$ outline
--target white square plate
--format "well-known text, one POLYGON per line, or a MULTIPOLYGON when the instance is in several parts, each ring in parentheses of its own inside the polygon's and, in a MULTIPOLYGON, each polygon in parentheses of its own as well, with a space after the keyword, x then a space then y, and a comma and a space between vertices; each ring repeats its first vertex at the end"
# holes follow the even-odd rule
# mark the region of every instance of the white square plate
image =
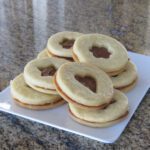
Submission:
POLYGON ((129 52, 129 55, 131 59, 137 66, 139 79, 136 87, 130 92, 126 94, 129 100, 129 107, 130 109, 128 117, 123 121, 122 122, 111 127, 105 128, 92 128, 81 125, 73 121, 69 116, 67 110, 67 105, 64 105, 60 107, 53 109, 49 110, 39 111, 28 110, 17 106, 12 99, 10 93, 10 87, 8 87, 3 91, 0 94, 0 110, 6 112, 26 118, 35 121, 54 127, 80 135, 93 139, 106 143, 112 143, 117 140, 127 125, 132 116, 146 93, 150 86, 150 57, 142 55, 129 52))

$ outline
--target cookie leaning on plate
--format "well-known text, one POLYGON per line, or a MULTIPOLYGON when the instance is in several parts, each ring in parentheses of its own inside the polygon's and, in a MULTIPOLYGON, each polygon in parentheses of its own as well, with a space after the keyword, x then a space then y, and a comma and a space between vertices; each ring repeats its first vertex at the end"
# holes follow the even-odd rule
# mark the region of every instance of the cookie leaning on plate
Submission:
POLYGON ((37 91, 31 88, 26 84, 24 79, 23 74, 19 74, 13 81, 12 79, 10 86, 11 84, 11 94, 16 103, 21 106, 26 108, 31 109, 39 110, 52 108, 63 104, 66 102, 58 95, 55 95, 45 94, 37 91))
POLYGON ((105 107, 110 103, 111 103, 113 95, 113 87, 112 82, 108 75, 103 71, 96 67, 92 65, 84 63, 79 63, 75 62, 73 63, 69 63, 65 64, 60 67, 55 75, 54 81, 56 88, 56 89, 61 96, 68 102, 78 106, 79 107, 89 109, 97 109, 105 107))
POLYGON ((74 120, 81 124, 92 127, 106 127, 111 126, 114 124, 118 123, 123 120, 125 119, 128 114, 128 100, 126 96, 121 92, 119 90, 115 90, 112 103, 103 109, 91 110, 90 111, 85 109, 83 109, 74 105, 70 103, 69 104, 69 113, 70 115, 73 119, 74 120))
POLYGON ((78 32, 74 32, 64 31, 65 32, 60 32, 53 35, 48 39, 47 45, 48 53, 53 56, 61 58, 63 58, 73 61, 72 56, 72 48, 76 39, 82 35, 84 34, 78 32))
POLYGON ((50 58, 36 59, 31 61, 25 66, 24 71, 24 77, 27 84, 34 89, 40 92, 50 94, 59 94, 56 91, 53 81, 53 77, 58 68, 63 64, 67 63, 68 61, 64 59, 54 58, 56 57, 52 57, 50 58))
POLYGON ((42 58, 46 58, 53 57, 49 55, 48 52, 47 48, 46 48, 40 52, 37 57, 38 59, 42 58))
POLYGON ((123 71, 128 62, 128 57, 126 48, 118 41, 108 36, 100 34, 87 34, 80 36, 75 42, 73 48, 73 57, 75 61, 79 62, 83 62, 92 64, 98 67, 103 70, 110 75, 114 75, 118 74, 123 71))
POLYGON ((114 88, 115 88, 124 92, 128 92, 130 90, 136 85, 137 79, 138 78, 137 75, 137 70, 135 65, 130 61, 129 61, 124 70, 124 71, 117 75, 111 77, 113 84, 114 88))

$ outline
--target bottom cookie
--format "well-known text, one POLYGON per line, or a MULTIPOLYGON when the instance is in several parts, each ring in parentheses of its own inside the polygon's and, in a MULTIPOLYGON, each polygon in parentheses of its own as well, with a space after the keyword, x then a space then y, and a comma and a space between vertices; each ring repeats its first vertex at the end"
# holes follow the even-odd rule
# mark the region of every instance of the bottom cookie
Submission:
POLYGON ((121 121, 125 119, 128 114, 128 99, 123 93, 118 90, 115 90, 112 103, 110 104, 106 107, 105 108, 96 110, 97 109, 89 110, 91 111, 81 108, 80 108, 70 103, 69 104, 69 113, 72 119, 76 121, 81 124, 92 127, 108 127, 120 122, 121 121))
POLYGON ((12 80, 10 86, 11 84, 11 93, 12 97, 18 105, 19 105, 26 108, 31 109, 39 110, 43 109, 47 109, 55 107, 65 103, 65 102, 59 95, 47 94, 42 93, 37 91, 33 89, 27 85, 24 79, 23 74, 20 74, 12 80))
POLYGON ((113 125, 118 123, 122 121, 127 117, 128 113, 129 112, 127 112, 119 118, 115 120, 109 121, 104 123, 103 121, 103 123, 93 122, 88 121, 84 120, 81 119, 77 117, 72 113, 70 109, 69 110, 69 115, 70 115, 72 119, 81 124, 86 126, 98 128, 101 128, 113 126, 113 125))

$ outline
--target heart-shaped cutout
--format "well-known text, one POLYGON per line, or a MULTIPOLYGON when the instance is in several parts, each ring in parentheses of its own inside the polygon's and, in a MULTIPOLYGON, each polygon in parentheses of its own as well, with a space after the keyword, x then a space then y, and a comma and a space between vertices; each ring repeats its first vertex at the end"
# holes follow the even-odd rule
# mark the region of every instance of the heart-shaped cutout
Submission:
POLYGON ((76 40, 70 39, 72 40, 68 39, 63 39, 62 43, 61 41, 60 44, 61 45, 63 46, 61 47, 68 49, 72 47, 73 47, 73 45, 75 41, 76 40))
POLYGON ((93 46, 90 50, 91 53, 92 51, 93 55, 94 56, 97 58, 109 58, 111 54, 105 47, 101 47, 93 46))
POLYGON ((39 69, 41 72, 41 76, 53 76, 55 73, 56 72, 56 68, 53 66, 49 66, 44 68, 39 68, 39 69))
POLYGON ((96 93, 96 82, 94 78, 90 76, 84 76, 84 77, 77 75, 75 75, 75 79, 82 84, 88 88, 95 93, 96 93))

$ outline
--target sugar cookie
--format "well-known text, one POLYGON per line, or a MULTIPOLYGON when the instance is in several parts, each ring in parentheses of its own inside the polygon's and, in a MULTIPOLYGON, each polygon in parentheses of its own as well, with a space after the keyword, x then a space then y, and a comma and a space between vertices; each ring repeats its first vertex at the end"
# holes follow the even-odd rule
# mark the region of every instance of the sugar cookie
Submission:
POLYGON ((45 94, 37 91, 31 88, 26 84, 24 79, 23 74, 21 74, 16 77, 15 78, 15 79, 11 81, 11 94, 16 103, 21 106, 26 108, 38 110, 45 109, 53 108, 54 107, 64 104, 65 102, 59 95, 55 95, 45 94))
POLYGON ((53 77, 58 68, 63 64, 68 62, 68 61, 64 59, 54 58, 56 57, 52 57, 50 58, 36 59, 31 61, 25 66, 24 71, 24 77, 27 84, 34 89, 40 92, 46 93, 49 94, 57 94, 53 81, 53 77))
POLYGON ((121 92, 119 90, 115 90, 113 98, 113 102, 109 105, 103 109, 90 110, 90 111, 79 107, 70 103, 69 104, 69 111, 70 115, 73 119, 79 123, 87 126, 96 127, 105 127, 112 126, 112 125, 117 123, 123 120, 127 116, 128 112, 128 100, 126 96, 121 92))
POLYGON ((126 65, 127 65, 128 59, 127 51, 125 47, 118 41, 108 36, 100 34, 87 34, 80 36, 75 42, 73 48, 73 57, 75 60, 76 61, 88 63, 93 64, 106 72, 110 75, 115 75, 121 72, 126 65))
POLYGON ((113 84, 114 88, 115 88, 124 92, 126 92, 130 90, 136 85, 137 79, 137 70, 135 65, 130 61, 129 61, 127 65, 124 69, 124 71, 117 75, 111 77, 113 84))
POLYGON ((67 101, 82 108, 93 109, 97 109, 102 108, 109 104, 112 100, 113 94, 113 85, 111 80, 107 74, 105 72, 94 66, 89 64, 81 63, 73 62, 75 63, 68 63, 64 65, 61 66, 58 70, 55 76, 54 82, 56 86, 56 89, 61 96, 67 101))
POLYGON ((72 48, 76 39, 82 35, 84 34, 78 32, 74 32, 64 31, 65 32, 60 32, 53 35, 48 39, 47 47, 48 51, 51 54, 49 55, 60 57, 66 58, 70 59, 68 58, 72 59, 72 48))

